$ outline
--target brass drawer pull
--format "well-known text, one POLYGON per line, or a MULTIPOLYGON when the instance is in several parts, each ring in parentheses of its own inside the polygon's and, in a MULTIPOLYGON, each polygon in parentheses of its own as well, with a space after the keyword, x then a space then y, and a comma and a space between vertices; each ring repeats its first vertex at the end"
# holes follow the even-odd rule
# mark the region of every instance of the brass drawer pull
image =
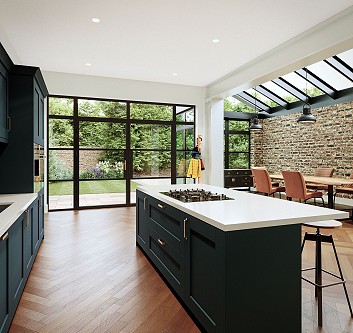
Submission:
POLYGON ((184 224, 184 229, 183 236, 186 241, 188 239, 186 233, 186 224, 188 220, 186 217, 183 222, 184 224))
POLYGON ((165 207, 165 206, 161 204, 157 204, 157 205, 159 208, 164 209, 165 207))
POLYGON ((164 247, 166 243, 166 242, 159 238, 158 239, 158 243, 162 246, 164 247))
POLYGON ((147 197, 144 197, 143 202, 144 200, 144 211, 147 211, 147 197))
POLYGON ((8 116, 7 121, 7 129, 9 133, 11 130, 12 125, 11 127, 12 124, 11 123, 11 118, 12 117, 8 116))
POLYGON ((1 241, 5 241, 8 237, 8 232, 7 232, 1 237, 1 241))
POLYGON ((25 210, 26 214, 26 222, 24 226, 26 229, 29 225, 29 209, 27 209, 25 210))

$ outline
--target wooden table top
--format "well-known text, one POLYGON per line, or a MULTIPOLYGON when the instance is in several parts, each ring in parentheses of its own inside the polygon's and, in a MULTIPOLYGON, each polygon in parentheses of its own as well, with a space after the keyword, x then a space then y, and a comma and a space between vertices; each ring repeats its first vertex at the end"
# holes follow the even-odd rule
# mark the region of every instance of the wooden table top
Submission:
MULTIPOLYGON (((323 177, 311 176, 303 175, 305 181, 308 182, 319 184, 330 185, 338 186, 342 185, 346 185, 353 184, 353 179, 340 178, 328 177, 323 177)), ((283 180, 283 175, 281 174, 273 174, 269 176, 271 177, 269 178, 283 180)))

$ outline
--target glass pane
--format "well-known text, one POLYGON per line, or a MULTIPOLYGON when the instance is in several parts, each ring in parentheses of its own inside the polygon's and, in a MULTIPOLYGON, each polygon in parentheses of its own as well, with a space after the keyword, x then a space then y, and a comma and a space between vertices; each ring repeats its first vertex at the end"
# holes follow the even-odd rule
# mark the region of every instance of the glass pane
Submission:
POLYGON ((95 122, 79 121, 79 141, 80 147, 99 148, 120 148, 124 149, 126 145, 126 139, 125 124, 108 122, 95 122))
POLYGON ((94 180, 92 181, 84 180, 79 182, 79 207, 91 206, 112 205, 122 204, 126 204, 126 180, 94 180))
POLYGON ((186 177, 187 175, 188 167, 191 159, 191 155, 190 152, 177 152, 176 161, 177 165, 176 166, 177 177, 186 177))
POLYGON ((58 115, 73 116, 73 99, 63 98, 49 97, 49 107, 48 111, 49 115, 58 115))
POLYGON ((171 151, 133 151, 133 177, 155 177, 160 176, 171 177, 171 151))
POLYGON ((245 91, 252 96, 253 96, 262 102, 271 107, 275 107, 279 105, 275 102, 269 99, 268 98, 257 91, 256 91, 252 88, 245 91))
POLYGON ((137 186, 141 185, 140 184, 134 181, 130 181, 130 203, 136 203, 136 190, 137 186))
POLYGON ((131 148, 150 149, 171 149, 171 126, 160 125, 152 124, 131 124, 131 148))
POLYGON ((48 132, 49 140, 49 148, 62 147, 69 147, 69 148, 73 147, 73 121, 64 119, 49 119, 49 134, 48 132))
POLYGON ((286 101, 290 103, 290 102, 294 102, 299 100, 298 98, 292 95, 287 91, 271 81, 269 81, 263 84, 262 85, 273 92, 274 93, 281 97, 286 101))
POLYGON ((232 169, 248 169, 249 167, 249 154, 247 153, 230 153, 229 156, 229 168, 232 169))
POLYGON ((124 151, 100 150, 80 150, 79 155, 79 179, 119 179, 124 178, 124 165, 125 157, 124 151))
POLYGON ((49 210, 64 209, 73 209, 73 181, 49 181, 49 210))
POLYGON ((49 150, 48 165, 49 171, 48 176, 49 180, 73 180, 73 150, 49 150))
POLYGON ((314 86, 296 73, 292 72, 283 76, 283 80, 284 79, 305 93, 307 93, 308 96, 313 97, 318 96, 324 94, 322 91, 314 86))
POLYGON ((194 122, 194 118, 195 114, 194 108, 190 109, 191 108, 187 108, 187 111, 182 112, 178 111, 180 109, 177 107, 176 121, 183 122, 194 122))
POLYGON ((351 49, 349 50, 337 55, 337 56, 350 66, 352 69, 353 67, 353 49, 351 49))
POLYGON ((149 104, 131 103, 130 106, 130 114, 132 119, 155 120, 161 120, 172 121, 173 117, 173 110, 172 106, 164 105, 149 104))
POLYGON ((337 90, 342 90, 344 89, 353 87, 353 83, 325 62, 322 61, 315 64, 308 66, 308 70, 312 71, 315 74, 330 85, 337 90))
POLYGON ((230 134, 229 137, 229 152, 248 152, 249 148, 249 135, 247 134, 230 134))
POLYGON ((229 130, 232 131, 249 131, 249 122, 247 121, 237 121, 229 120, 229 130))
POLYGON ((192 150, 194 147, 194 126, 192 125, 177 125, 176 130, 176 149, 179 150, 192 150))
POLYGON ((104 101, 94 100, 86 100, 80 99, 82 100, 78 100, 78 115, 82 117, 89 117, 112 118, 126 118, 127 110, 127 104, 123 102, 104 101))

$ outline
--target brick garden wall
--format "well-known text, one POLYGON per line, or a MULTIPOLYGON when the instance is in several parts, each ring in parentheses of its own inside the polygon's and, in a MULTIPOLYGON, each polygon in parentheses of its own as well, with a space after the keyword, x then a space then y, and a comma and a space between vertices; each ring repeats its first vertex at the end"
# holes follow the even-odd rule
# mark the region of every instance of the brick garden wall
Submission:
POLYGON ((280 173, 281 170, 297 170, 309 175, 313 173, 315 168, 320 167, 332 167, 335 169, 334 176, 346 178, 353 172, 353 102, 349 102, 328 107, 313 109, 312 113, 317 119, 316 123, 312 124, 296 123, 299 113, 266 119, 262 121, 263 131, 257 132, 251 134, 251 166, 266 166, 270 173, 280 173))

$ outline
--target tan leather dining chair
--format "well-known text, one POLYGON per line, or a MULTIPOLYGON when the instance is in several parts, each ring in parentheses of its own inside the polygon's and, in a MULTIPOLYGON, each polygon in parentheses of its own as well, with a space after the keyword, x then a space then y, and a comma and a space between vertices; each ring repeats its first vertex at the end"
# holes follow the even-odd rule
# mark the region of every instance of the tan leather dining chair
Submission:
MULTIPOLYGON (((334 168, 324 168, 318 167, 314 172, 314 176, 319 177, 332 177, 334 172, 334 168)), ((321 190, 328 190, 328 185, 320 184, 313 184, 309 183, 311 184, 306 184, 307 189, 311 189, 316 191, 321 190)))
POLYGON ((297 199, 301 202, 302 199, 305 204, 308 199, 314 199, 315 205, 317 204, 315 199, 320 198, 324 207, 324 201, 322 196, 322 192, 315 192, 307 191, 306 185, 303 177, 301 173, 297 171, 282 171, 282 173, 284 180, 286 191, 287 200, 292 200, 293 198, 297 199))
POLYGON ((256 191, 267 195, 271 195, 274 196, 274 194, 278 192, 280 195, 280 199, 281 197, 281 192, 285 192, 285 187, 281 186, 275 186, 271 183, 271 179, 267 170, 262 168, 251 168, 252 173, 256 184, 256 191))

